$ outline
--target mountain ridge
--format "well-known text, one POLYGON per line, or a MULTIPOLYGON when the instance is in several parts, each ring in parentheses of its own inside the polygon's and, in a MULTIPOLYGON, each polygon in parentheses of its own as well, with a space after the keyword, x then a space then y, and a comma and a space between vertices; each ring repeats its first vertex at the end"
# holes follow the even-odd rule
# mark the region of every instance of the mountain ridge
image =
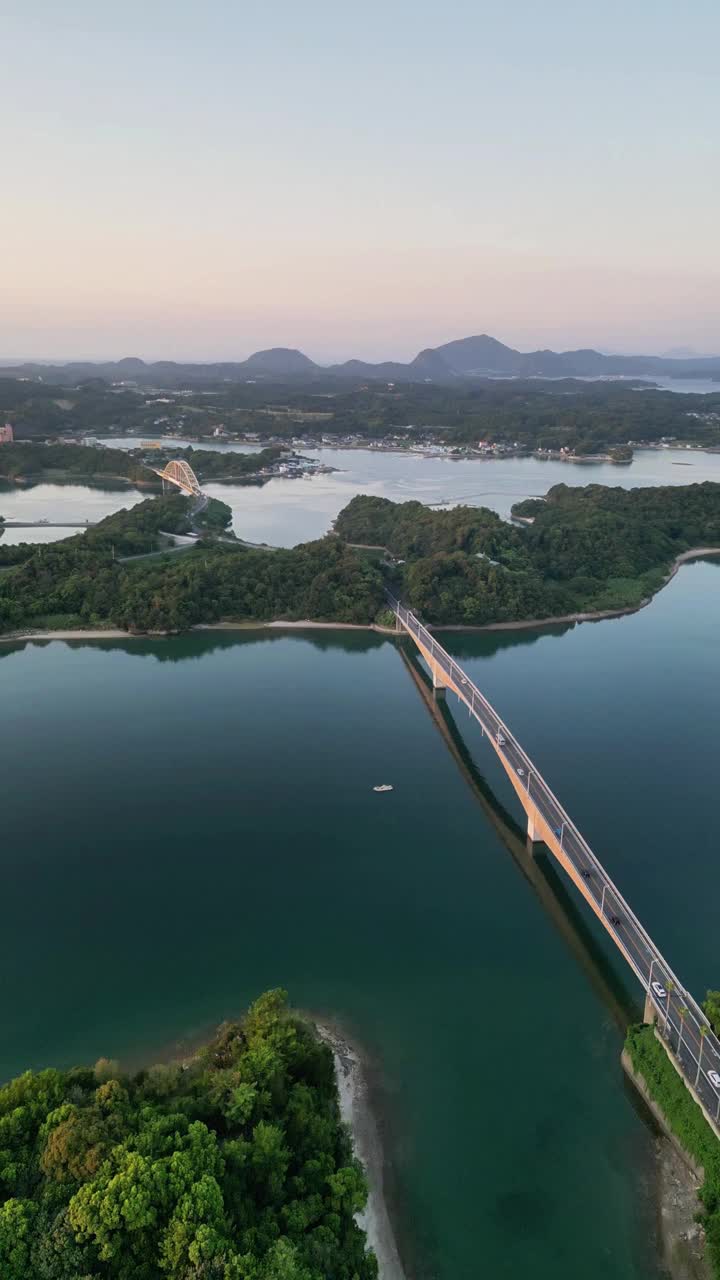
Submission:
POLYGON ((147 362, 138 357, 124 357, 117 361, 75 361, 52 364, 27 361, 2 367, 0 377, 30 377, 62 383, 100 377, 108 380, 158 386, 188 379, 194 382, 227 380, 352 378, 361 380, 450 382, 475 378, 560 378, 618 376, 720 376, 720 356, 683 357, 607 355, 590 348, 556 352, 550 349, 522 352, 485 333, 458 339, 433 347, 424 348, 410 362, 384 361, 375 363, 354 359, 330 365, 320 365, 296 348, 276 347, 255 351, 244 361, 184 362, 166 360, 147 362))

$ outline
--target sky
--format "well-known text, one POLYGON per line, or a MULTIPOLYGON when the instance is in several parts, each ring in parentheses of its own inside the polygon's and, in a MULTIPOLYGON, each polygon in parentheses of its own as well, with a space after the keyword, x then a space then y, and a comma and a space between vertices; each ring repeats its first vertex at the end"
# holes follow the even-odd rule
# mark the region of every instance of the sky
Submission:
POLYGON ((128 0, 112 5, 89 0, 4 0, 0 14, 2 61, 0 244, 0 358, 238 359, 267 346, 297 346, 316 360, 410 358, 421 348, 483 331, 519 348, 592 346, 611 351, 661 352, 677 347, 720 353, 720 7, 715 0, 593 0, 446 0, 442 5, 424 0, 128 0))

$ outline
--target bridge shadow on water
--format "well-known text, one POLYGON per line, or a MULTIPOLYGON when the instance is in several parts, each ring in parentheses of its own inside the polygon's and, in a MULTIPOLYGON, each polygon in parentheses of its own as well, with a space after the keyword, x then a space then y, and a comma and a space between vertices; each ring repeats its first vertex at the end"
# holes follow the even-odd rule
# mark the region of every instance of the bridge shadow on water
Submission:
POLYGON ((554 925, 624 1036, 629 1024, 642 1020, 642 1007, 625 986, 579 905, 575 902, 547 853, 533 854, 528 849, 526 831, 497 797, 476 764, 445 699, 435 699, 431 681, 414 647, 401 642, 399 648, 402 659, 427 709, 467 784, 504 847, 509 851, 515 864, 534 891, 554 925))

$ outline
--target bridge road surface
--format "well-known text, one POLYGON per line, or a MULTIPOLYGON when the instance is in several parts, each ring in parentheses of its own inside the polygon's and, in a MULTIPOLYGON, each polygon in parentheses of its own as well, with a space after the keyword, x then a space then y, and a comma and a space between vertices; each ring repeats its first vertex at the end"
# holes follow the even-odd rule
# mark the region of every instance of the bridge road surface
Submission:
POLYGON ((684 1080, 695 1092, 716 1124, 720 1121, 720 1087, 707 1076, 709 1071, 720 1073, 720 1045, 699 1005, 678 979, 530 758, 494 709, 461 668, 409 610, 388 593, 389 602, 401 626, 429 653, 449 684, 482 727, 509 775, 515 774, 515 787, 521 786, 551 832, 546 846, 559 859, 552 837, 575 873, 574 882, 609 933, 636 975, 657 1015, 658 1029, 672 1052, 684 1080), (663 998, 652 986, 656 981, 666 993, 663 998))

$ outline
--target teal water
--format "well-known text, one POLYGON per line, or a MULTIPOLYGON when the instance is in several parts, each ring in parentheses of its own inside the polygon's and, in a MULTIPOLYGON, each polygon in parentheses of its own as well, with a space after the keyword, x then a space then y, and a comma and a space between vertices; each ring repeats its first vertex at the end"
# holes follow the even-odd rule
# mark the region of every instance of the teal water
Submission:
MULTIPOLYGON (((0 1078, 30 1067, 114 1057, 135 1062, 206 1029, 270 985, 285 984, 296 1004, 336 1017, 361 1039, 377 1066, 377 1087, 403 1244, 417 1275, 446 1280, 505 1277, 515 1280, 657 1280, 652 1138, 621 1079, 621 1033, 603 991, 527 878, 490 825, 432 721, 392 641, 352 632, 198 634, 174 640, 0 645, 3 930, 0 936, 0 1078), (375 795, 373 784, 393 782, 393 794, 375 795)), ((525 743, 678 971, 698 995, 720 981, 716 921, 720 874, 714 821, 720 713, 720 564, 686 566, 649 608, 629 618, 542 633, 452 635, 447 641, 525 743)), ((470 751, 500 801, 521 816, 478 731, 457 712, 470 751)), ((606 976, 623 971, 599 939, 606 976)))

